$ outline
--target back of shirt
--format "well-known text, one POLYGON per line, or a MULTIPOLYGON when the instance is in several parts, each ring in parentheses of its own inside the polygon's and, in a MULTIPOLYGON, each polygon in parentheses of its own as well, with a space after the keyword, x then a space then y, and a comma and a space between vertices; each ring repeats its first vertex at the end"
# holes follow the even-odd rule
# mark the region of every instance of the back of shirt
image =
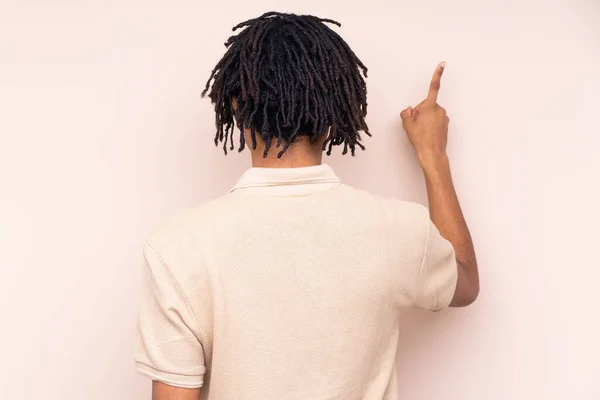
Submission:
POLYGON ((135 353, 138 371, 170 385, 184 387, 202 387, 202 399, 319 400, 386 400, 396 398, 395 356, 400 325, 399 311, 403 306, 435 310, 448 306, 454 292, 457 270, 453 249, 430 222, 427 209, 419 205, 378 197, 342 184, 328 166, 287 169, 250 169, 228 195, 175 216, 148 239, 145 248, 146 268, 135 353))

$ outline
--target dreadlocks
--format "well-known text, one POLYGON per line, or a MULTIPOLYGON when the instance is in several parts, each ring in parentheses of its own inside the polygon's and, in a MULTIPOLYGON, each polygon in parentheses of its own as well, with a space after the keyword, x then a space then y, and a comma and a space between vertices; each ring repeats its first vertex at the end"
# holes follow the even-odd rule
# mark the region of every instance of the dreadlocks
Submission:
POLYGON ((344 144, 343 155, 350 151, 354 156, 356 145, 364 150, 359 131, 363 131, 370 136, 365 119, 367 113, 366 84, 367 69, 341 37, 324 23, 342 26, 338 22, 313 16, 269 12, 257 18, 243 22, 234 27, 233 31, 244 28, 241 32, 229 38, 225 44, 228 49, 213 70, 202 94, 203 98, 208 91, 216 113, 216 125, 215 146, 221 141, 226 155, 228 139, 233 150, 234 119, 240 132, 239 147, 240 153, 245 147, 244 128, 251 129, 252 149, 256 149, 256 134, 260 135, 266 144, 264 152, 265 158, 275 139, 277 147, 284 145, 277 156, 281 157, 299 135, 308 136, 312 144, 321 136, 328 134, 323 146, 329 156, 333 146, 344 144), (235 98, 237 106, 232 105, 235 98))

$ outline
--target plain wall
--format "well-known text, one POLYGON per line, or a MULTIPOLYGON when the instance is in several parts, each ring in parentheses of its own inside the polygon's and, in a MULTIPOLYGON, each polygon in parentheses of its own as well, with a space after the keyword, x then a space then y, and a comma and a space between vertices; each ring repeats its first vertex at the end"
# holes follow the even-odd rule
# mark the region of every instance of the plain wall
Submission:
POLYGON ((199 95, 235 24, 270 10, 309 13, 340 20, 342 35, 368 67, 369 123, 374 136, 355 158, 334 155, 327 160, 346 182, 380 194, 426 202, 422 176, 400 126, 399 111, 422 100, 434 67, 440 59, 448 62, 439 100, 451 117, 449 150, 457 189, 476 243, 480 263, 482 287, 480 299, 470 308, 433 314, 407 313, 398 355, 401 398, 413 400, 600 399, 600 315, 598 311, 600 198, 600 4, 596 1, 440 1, 272 1, 112 0, 66 1, 0 0, 0 306, 0 399, 149 399, 149 381, 133 373, 131 342, 136 315, 143 238, 168 214, 225 192, 249 164, 249 153, 225 155, 212 145, 214 126, 212 106, 199 95))

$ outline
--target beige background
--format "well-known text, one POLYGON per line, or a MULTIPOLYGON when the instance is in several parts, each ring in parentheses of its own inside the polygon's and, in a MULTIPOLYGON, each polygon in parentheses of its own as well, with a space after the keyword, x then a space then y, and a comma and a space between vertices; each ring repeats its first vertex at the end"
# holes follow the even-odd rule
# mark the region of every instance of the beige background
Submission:
POLYGON ((130 341, 136 313, 142 240, 159 220, 171 212, 225 192, 249 164, 247 154, 225 156, 212 146, 213 120, 211 104, 198 96, 210 71, 224 51, 223 44, 235 23, 273 9, 316 14, 343 22, 340 32, 370 68, 368 121, 375 136, 355 159, 334 155, 328 161, 348 183, 379 193, 425 202, 423 181, 399 124, 398 111, 424 97, 433 66, 443 58, 448 64, 440 100, 452 117, 450 150, 457 187, 479 251, 482 285, 481 299, 471 308, 433 315, 409 314, 398 357, 402 398, 411 400, 600 399, 600 323, 598 319, 600 166, 600 5, 596 0, 460 1, 269 1, 115 0, 64 1, 0 0, 0 302, 2 309, 0 336, 0 397, 4 399, 149 399, 149 382, 133 373, 130 341))

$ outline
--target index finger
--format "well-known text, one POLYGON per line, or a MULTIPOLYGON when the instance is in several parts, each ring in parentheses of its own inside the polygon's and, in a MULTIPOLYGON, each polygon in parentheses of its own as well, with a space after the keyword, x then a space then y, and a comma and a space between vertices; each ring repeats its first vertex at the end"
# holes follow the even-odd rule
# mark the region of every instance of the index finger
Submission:
POLYGON ((431 103, 437 103, 437 98, 441 84, 441 79, 445 66, 445 62, 441 62, 436 68, 433 75, 430 85, 429 92, 427 97, 426 102, 431 103))

